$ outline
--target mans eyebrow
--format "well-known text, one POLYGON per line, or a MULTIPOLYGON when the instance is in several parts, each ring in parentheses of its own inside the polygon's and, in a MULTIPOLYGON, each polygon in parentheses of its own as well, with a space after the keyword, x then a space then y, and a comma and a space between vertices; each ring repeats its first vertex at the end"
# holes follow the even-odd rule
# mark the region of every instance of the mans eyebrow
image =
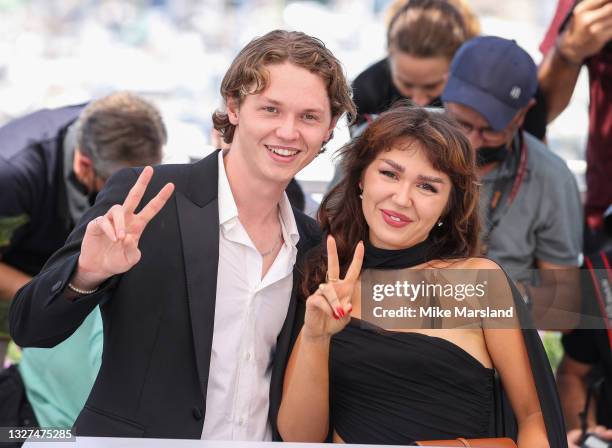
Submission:
MULTIPOLYGON (((263 102, 268 103, 275 106, 282 106, 283 104, 282 102, 262 95, 261 99, 263 102)), ((321 108, 311 107, 303 110, 304 113, 320 113, 318 114, 324 113, 324 109, 321 108)))
POLYGON ((274 99, 268 97, 262 96, 261 98, 263 102, 269 103, 273 105, 279 106, 283 104, 281 102, 274 99))
POLYGON ((316 113, 320 114, 324 112, 324 110, 320 108, 308 108, 303 111, 306 113, 316 113))

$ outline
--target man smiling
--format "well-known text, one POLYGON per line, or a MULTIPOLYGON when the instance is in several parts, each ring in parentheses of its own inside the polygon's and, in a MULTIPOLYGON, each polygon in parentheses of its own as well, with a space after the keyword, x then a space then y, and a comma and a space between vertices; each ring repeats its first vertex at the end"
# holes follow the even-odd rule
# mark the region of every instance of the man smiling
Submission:
POLYGON ((104 322, 104 353, 100 372, 90 396, 75 425, 77 435, 242 440, 268 440, 279 437, 271 423, 276 421, 286 360, 303 311, 296 299, 297 276, 292 267, 320 239, 314 222, 301 213, 292 211, 283 190, 296 173, 313 160, 330 137, 336 122, 344 112, 355 113, 341 65, 319 40, 297 32, 274 31, 248 44, 236 57, 223 79, 221 90, 228 111, 214 113, 213 122, 230 149, 218 152, 195 164, 126 170, 111 178, 94 206, 68 240, 66 246, 52 257, 41 274, 19 292, 10 313, 12 337, 23 346, 53 346, 69 336, 94 306, 100 304, 104 322))

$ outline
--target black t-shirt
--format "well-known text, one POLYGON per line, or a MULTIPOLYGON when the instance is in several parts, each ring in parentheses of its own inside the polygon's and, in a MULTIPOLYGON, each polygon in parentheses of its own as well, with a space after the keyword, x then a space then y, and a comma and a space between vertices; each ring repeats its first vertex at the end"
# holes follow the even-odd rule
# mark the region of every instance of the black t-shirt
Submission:
POLYGON ((354 125, 358 126, 369 120, 366 115, 379 114, 385 111, 397 100, 404 98, 392 82, 388 58, 384 58, 371 66, 357 76, 353 82, 353 99, 357 108, 357 118, 354 125))
MULTIPOLYGON (((357 117, 352 127, 354 130, 368 120, 368 115, 382 113, 398 100, 404 98, 393 83, 388 58, 384 58, 369 67, 355 78, 353 85, 353 99, 357 108, 357 117)), ((546 106, 543 93, 538 86, 535 96, 536 104, 527 112, 523 128, 529 133, 541 140, 546 136, 546 106)))

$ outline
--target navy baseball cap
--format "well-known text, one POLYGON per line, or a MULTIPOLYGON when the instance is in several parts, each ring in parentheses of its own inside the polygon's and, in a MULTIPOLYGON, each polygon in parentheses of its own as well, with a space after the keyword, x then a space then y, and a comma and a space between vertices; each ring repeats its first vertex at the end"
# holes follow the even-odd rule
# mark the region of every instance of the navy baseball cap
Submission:
POLYGON ((480 36, 465 42, 456 53, 451 63, 449 78, 442 96, 442 102, 456 102, 471 108, 481 114, 488 122, 492 129, 500 131, 506 127, 520 109, 526 106, 533 97, 538 85, 536 65, 530 55, 513 41, 494 36, 480 36))

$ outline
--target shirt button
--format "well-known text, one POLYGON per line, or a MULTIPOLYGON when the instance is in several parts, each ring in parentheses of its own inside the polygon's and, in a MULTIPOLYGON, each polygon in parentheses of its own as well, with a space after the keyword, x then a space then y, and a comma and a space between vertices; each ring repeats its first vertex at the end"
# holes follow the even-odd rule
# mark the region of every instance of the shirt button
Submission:
POLYGON ((251 358, 251 353, 249 352, 247 352, 245 356, 245 358, 248 362, 251 358))
POLYGON ((241 426, 243 426, 244 422, 244 418, 242 417, 240 417, 238 421, 238 424, 241 426))
POLYGON ((192 410, 192 414, 195 419, 199 421, 203 417, 201 408, 197 407, 194 407, 192 410))

